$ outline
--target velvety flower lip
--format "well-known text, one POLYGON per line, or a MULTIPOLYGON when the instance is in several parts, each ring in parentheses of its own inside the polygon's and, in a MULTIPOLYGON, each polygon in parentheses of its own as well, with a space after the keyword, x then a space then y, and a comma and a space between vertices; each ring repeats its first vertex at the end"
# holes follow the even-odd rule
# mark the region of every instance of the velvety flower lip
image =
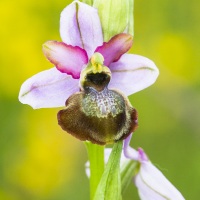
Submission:
POLYGON ((148 158, 144 151, 140 148, 137 151, 129 146, 131 135, 124 141, 124 153, 125 157, 129 159, 138 161, 140 164, 139 170, 137 174, 136 174, 134 178, 134 182, 135 184, 138 189, 139 197, 140 195, 141 200, 184 200, 184 198, 180 192, 169 182, 166 178, 151 162, 148 158))
POLYGON ((56 67, 39 73, 30 78, 23 83, 20 90, 19 97, 20 102, 27 104, 36 109, 40 108, 61 107, 65 105, 66 99, 75 92, 79 90, 79 79, 81 71, 90 59, 94 52, 100 52, 104 57, 104 61, 110 69, 112 74, 112 78, 108 88, 121 90, 127 96, 139 91, 149 86, 154 83, 158 76, 159 72, 156 66, 152 61, 145 57, 126 53, 132 45, 132 36, 128 34, 122 33, 115 36, 109 41, 107 43, 103 43, 103 38, 101 25, 97 10, 94 8, 78 1, 74 1, 62 11, 60 22, 60 32, 63 42, 51 41, 46 42, 43 46, 44 53, 48 60, 52 62, 56 67))

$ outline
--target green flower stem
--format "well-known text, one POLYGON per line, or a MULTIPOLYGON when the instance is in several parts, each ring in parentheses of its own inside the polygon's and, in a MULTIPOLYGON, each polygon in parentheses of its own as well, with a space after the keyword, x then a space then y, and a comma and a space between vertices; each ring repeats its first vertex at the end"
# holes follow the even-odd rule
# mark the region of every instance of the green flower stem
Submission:
POLYGON ((97 145, 90 142, 85 142, 88 154, 90 165, 90 199, 92 200, 96 191, 97 187, 99 183, 104 170, 104 146, 97 145))

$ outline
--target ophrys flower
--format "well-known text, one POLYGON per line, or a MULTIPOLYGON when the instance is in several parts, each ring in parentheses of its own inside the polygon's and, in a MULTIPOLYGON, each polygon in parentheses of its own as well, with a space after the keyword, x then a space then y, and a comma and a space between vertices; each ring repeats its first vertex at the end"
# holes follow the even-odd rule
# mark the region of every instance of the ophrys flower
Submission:
MULTIPOLYGON (((102 56, 103 61, 93 69, 98 74, 98 79, 105 79, 105 74, 109 77, 109 81, 99 90, 90 84, 90 97, 94 94, 94 89, 98 92, 97 99, 102 95, 108 99, 103 102, 111 102, 112 97, 107 98, 111 94, 109 91, 115 90, 114 95, 115 102, 108 105, 109 109, 104 112, 105 106, 98 102, 101 117, 101 121, 110 116, 109 112, 114 115, 116 108, 112 110, 111 108, 118 100, 122 102, 118 108, 122 107, 121 112, 125 117, 124 121, 119 119, 115 120, 115 125, 120 122, 126 130, 122 135, 108 136, 102 140, 99 139, 97 143, 107 143, 107 141, 114 141, 123 138, 129 134, 133 130, 137 123, 136 111, 130 105, 126 96, 143 89, 154 83, 158 75, 158 69, 152 61, 142 56, 130 54, 126 54, 132 45, 132 36, 128 34, 122 33, 115 36, 106 43, 103 42, 103 38, 101 25, 98 14, 96 9, 85 4, 75 1, 64 9, 61 14, 60 27, 60 31, 63 42, 52 41, 46 42, 43 46, 44 54, 56 67, 42 72, 25 81, 20 90, 19 98, 22 103, 29 104, 34 108, 57 107, 64 106, 66 101, 73 94, 82 90, 88 90, 84 85, 87 81, 83 77, 80 81, 81 72, 85 72, 97 57, 99 58, 102 56), (133 118, 134 127, 131 124, 131 118, 133 118), (103 70, 98 66, 105 66, 103 70), (105 73, 105 69, 108 71, 110 73, 105 73), (98 51, 99 55, 96 57, 98 51)), ((105 126, 109 127, 112 118, 104 123, 100 123, 98 127, 105 126)), ((86 73, 90 83, 94 82, 94 75, 90 75, 86 73)), ((96 127, 99 122, 94 122, 90 120, 88 124, 96 127)), ((116 131, 120 128, 111 126, 107 131, 107 133, 112 129, 116 131)), ((78 136, 82 140, 88 139, 94 142, 89 136, 83 138, 78 136)), ((66 121, 67 124, 72 123, 75 119, 70 117, 71 121, 66 121)), ((81 101, 81 105, 87 102, 87 98, 81 101)), ((80 120, 76 119, 78 123, 85 123, 84 120, 80 120)), ((89 104, 85 108, 85 113, 88 108, 89 104)), ((59 114, 59 124, 61 118, 59 114)), ((91 104, 91 97, 89 101, 91 104)), ((96 114, 98 114, 95 109, 96 114)))

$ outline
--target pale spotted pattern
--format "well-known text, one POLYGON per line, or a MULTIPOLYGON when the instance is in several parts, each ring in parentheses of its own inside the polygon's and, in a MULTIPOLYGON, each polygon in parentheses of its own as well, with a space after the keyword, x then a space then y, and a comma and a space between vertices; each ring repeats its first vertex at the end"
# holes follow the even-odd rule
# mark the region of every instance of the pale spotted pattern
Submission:
POLYGON ((125 103, 122 96, 116 92, 115 91, 104 88, 104 90, 100 92, 97 91, 93 88, 89 88, 89 89, 88 93, 87 91, 83 99, 82 104, 83 112, 88 116, 97 116, 98 118, 102 118, 106 117, 110 114, 114 117, 118 114, 124 111, 125 107, 125 103))

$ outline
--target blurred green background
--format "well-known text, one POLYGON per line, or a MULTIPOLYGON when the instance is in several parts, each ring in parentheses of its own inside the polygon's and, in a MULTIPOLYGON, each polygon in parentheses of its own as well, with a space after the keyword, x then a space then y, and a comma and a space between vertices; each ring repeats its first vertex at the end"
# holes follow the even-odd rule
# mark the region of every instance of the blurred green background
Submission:
MULTIPOLYGON (((19 104, 18 99, 18 94, 21 84, 29 77, 52 66, 45 58, 41 50, 42 44, 48 40, 60 40, 59 31, 59 16, 61 11, 70 1, 50 1, 0 0, 0 38, 1 42, 0 55, 0 179, 0 199, 5 200, 61 200, 68 199, 72 200, 89 199, 89 184, 84 172, 84 164, 88 158, 83 144, 61 130, 57 124, 56 117, 58 109, 47 109, 33 110, 30 106, 19 104)), ((188 1, 176 0, 168 0, 164 1, 156 0, 137 0, 135 4, 135 37, 132 52, 151 58, 156 63, 160 70, 160 75, 155 85, 129 97, 132 103, 139 113, 139 128, 134 134, 131 145, 136 148, 140 146, 147 152, 152 161, 182 193, 186 199, 195 200, 200 199, 200 92, 200 47, 199 43, 200 29, 200 1, 192 0, 188 1)), ((125 200, 139 199, 135 187, 131 184, 124 196, 125 200)))

